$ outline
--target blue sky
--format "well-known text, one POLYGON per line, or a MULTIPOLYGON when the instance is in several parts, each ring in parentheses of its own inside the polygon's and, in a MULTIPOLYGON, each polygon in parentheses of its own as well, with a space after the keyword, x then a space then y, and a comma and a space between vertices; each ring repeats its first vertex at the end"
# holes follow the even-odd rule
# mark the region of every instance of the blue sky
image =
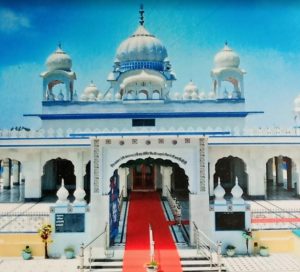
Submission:
MULTIPOLYGON (((166 46, 171 63, 178 79, 174 85, 173 92, 181 92, 191 78, 200 89, 209 92, 211 88, 210 70, 213 66, 213 57, 223 47, 225 40, 240 55, 241 61, 240 67, 246 70, 245 87, 246 106, 248 110, 264 110, 265 115, 250 117, 248 122, 249 126, 293 126, 293 100, 300 92, 300 4, 294 1, 157 1, 143 1, 145 9, 145 26, 151 33, 156 35, 166 46)), ((92 79, 100 90, 106 90, 108 86, 106 78, 112 67, 116 49, 121 42, 134 32, 138 25, 138 12, 141 1, 14 1, 0 0, 0 103, 1 110, 0 128, 9 128, 13 126, 27 126, 38 127, 39 123, 30 118, 22 118, 23 113, 41 113, 42 87, 42 80, 38 75, 45 70, 45 60, 57 47, 58 42, 62 43, 63 49, 73 58, 73 69, 77 75, 75 87, 79 95, 92 79)))

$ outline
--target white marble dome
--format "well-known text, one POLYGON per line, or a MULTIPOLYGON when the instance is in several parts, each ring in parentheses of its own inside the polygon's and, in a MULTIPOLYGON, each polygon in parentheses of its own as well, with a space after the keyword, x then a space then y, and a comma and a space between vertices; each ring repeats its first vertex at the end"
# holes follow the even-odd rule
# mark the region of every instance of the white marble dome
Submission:
POLYGON ((116 58, 119 62, 134 61, 158 61, 163 62, 167 57, 167 51, 166 49, 159 39, 158 39, 153 35, 148 32, 143 25, 140 25, 134 34, 124 41, 121 44, 117 50, 116 58))
POLYGON ((192 80, 185 86, 184 91, 184 93, 190 95, 192 95, 194 93, 198 94, 198 88, 192 80))
POLYGON ((216 68, 238 68, 240 63, 240 59, 237 53, 232 50, 226 43, 224 47, 224 48, 215 55, 214 59, 214 63, 216 68))
POLYGON ((97 97, 99 93, 99 91, 95 84, 92 81, 84 90, 84 94, 88 97, 90 97, 92 95, 95 97, 97 97))
POLYGON ((58 47, 56 51, 49 56, 46 61, 46 65, 49 71, 59 70, 70 71, 71 71, 72 64, 72 60, 70 56, 59 47, 58 47))

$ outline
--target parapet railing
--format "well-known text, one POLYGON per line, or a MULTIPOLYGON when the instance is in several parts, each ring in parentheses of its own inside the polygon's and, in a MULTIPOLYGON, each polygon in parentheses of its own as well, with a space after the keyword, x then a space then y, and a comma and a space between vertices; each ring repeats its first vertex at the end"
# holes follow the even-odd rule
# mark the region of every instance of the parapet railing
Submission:
POLYGON ((172 213, 174 217, 175 222, 179 225, 181 225, 182 213, 182 211, 180 203, 176 198, 172 196, 170 189, 166 185, 167 198, 169 205, 171 209, 172 213))
MULTIPOLYGON (((79 128, 77 129, 73 129, 69 128, 65 129, 61 128, 47 128, 49 129, 31 130, 21 130, 11 129, 13 130, 4 129, 0 130, 0 139, 3 138, 54 138, 69 137, 69 135, 73 133, 92 132, 98 132, 103 131, 103 128, 96 129, 90 128, 83 130, 79 128)), ((300 128, 247 128, 241 129, 237 127, 235 128, 227 127, 223 128, 219 127, 198 127, 193 130, 195 132, 199 131, 200 132, 224 131, 230 133, 230 135, 239 136, 241 135, 246 136, 296 136, 300 136, 300 128)), ((165 132, 174 131, 174 128, 159 127, 157 131, 165 132)), ((106 132, 125 132, 117 128, 111 128, 106 132)), ((188 129, 182 129, 182 131, 191 131, 188 129)), ((127 132, 137 131, 132 129, 127 132)), ((149 129, 145 129, 145 131, 152 131, 149 129)))
POLYGON ((264 207, 262 208, 257 208, 251 209, 251 214, 252 228, 253 230, 272 229, 298 229, 300 226, 300 208, 290 208, 286 209, 279 207, 269 208, 271 207, 264 207))
POLYGON ((215 267, 218 269, 218 272, 221 272, 222 266, 222 258, 221 247, 222 243, 220 242, 215 243, 200 230, 198 228, 194 221, 193 223, 194 239, 197 251, 197 255, 200 255, 210 261, 210 268, 215 267))
POLYGON ((50 214, 45 212, 1 212, 0 215, 0 233, 36 233, 38 228, 45 222, 49 222, 50 218, 49 219, 50 214))
MULTIPOLYGON (((89 258, 88 258, 90 270, 91 272, 92 253, 92 247, 91 245, 95 242, 101 237, 105 236, 105 246, 104 244, 105 255, 109 254, 108 253, 109 242, 108 227, 108 223, 106 223, 105 226, 104 230, 87 244, 82 243, 80 248, 80 252, 79 259, 80 260, 79 269, 80 272, 84 272, 85 266, 84 264, 85 252, 88 248, 89 252, 89 258)), ((110 257, 112 256, 107 256, 110 257)))

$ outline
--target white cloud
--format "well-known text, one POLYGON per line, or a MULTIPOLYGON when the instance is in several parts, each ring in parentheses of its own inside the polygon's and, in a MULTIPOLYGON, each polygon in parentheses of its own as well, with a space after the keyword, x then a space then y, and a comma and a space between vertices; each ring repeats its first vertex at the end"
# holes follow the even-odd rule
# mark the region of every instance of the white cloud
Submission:
POLYGON ((5 32, 14 32, 19 30, 23 28, 30 28, 31 24, 29 18, 25 16, 22 14, 18 14, 12 10, 10 9, 4 8, 0 8, 0 31, 5 32))

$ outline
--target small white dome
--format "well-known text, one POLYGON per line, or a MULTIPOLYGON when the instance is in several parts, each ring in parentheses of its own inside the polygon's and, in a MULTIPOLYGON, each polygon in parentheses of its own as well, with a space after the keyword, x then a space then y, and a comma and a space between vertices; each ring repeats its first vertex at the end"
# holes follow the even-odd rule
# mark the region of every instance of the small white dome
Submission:
POLYGON ((88 100, 91 101, 96 101, 96 97, 94 93, 92 93, 88 95, 88 100))
POLYGON ((56 51, 49 56, 46 61, 46 65, 49 71, 59 70, 70 71, 71 71, 72 64, 72 60, 70 56, 63 51, 59 46, 56 51))
POLYGON ((92 81, 84 90, 84 94, 88 97, 90 97, 91 93, 92 94, 95 96, 93 97, 97 97, 99 92, 98 88, 96 86, 92 81))
POLYGON ((116 57, 119 62, 134 61, 164 61, 167 57, 167 51, 159 39, 152 35, 145 29, 143 25, 140 25, 134 34, 130 37, 121 43, 117 51, 116 57))
POLYGON ((196 93, 198 93, 198 87, 196 86, 192 80, 185 86, 184 91, 184 93, 186 93, 190 95, 195 92, 196 93))
POLYGON ((225 44, 224 48, 219 52, 215 55, 214 59, 214 63, 216 68, 238 68, 240 63, 240 59, 237 53, 235 52, 225 44))

